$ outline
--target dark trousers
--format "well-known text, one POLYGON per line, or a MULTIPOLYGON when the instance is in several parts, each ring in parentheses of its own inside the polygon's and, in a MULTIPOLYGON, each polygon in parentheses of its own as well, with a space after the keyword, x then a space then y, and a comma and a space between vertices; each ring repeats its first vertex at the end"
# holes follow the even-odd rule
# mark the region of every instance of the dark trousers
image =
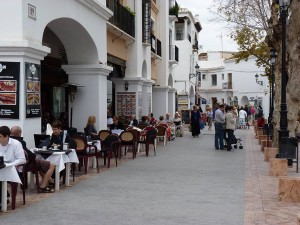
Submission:
POLYGON ((227 142, 227 150, 231 150, 232 148, 233 140, 234 130, 228 129, 226 129, 227 135, 228 135, 227 142))
POLYGON ((216 123, 214 124, 215 126, 215 148, 218 149, 222 149, 224 148, 224 144, 223 140, 224 136, 223 125, 222 123, 216 123))

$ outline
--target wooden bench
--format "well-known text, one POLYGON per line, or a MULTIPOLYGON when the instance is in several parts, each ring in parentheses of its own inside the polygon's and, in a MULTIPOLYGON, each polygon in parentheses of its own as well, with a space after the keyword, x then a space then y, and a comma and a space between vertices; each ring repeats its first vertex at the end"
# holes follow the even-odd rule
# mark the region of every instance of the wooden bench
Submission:
POLYGON ((267 147, 272 147, 272 141, 268 140, 261 140, 261 151, 264 152, 264 148, 267 147))
POLYGON ((278 152, 278 148, 276 147, 277 148, 273 147, 265 147, 264 150, 264 161, 269 162, 269 160, 275 158, 275 157, 278 152))
MULTIPOLYGON (((279 188, 278 197, 280 201, 285 201, 300 202, 300 178, 298 177, 280 177, 279 180, 279 188)), ((297 218, 299 219, 299 217, 297 218)), ((299 222, 299 220, 297 221, 299 222)))
POLYGON ((267 140, 268 138, 268 136, 266 135, 261 135, 258 137, 258 141, 260 145, 261 143, 262 140, 267 140))
POLYGON ((263 132, 264 131, 260 130, 256 132, 256 134, 255 138, 258 139, 260 135, 261 137, 263 134, 263 132))
POLYGON ((286 176, 288 171, 288 166, 287 159, 278 158, 274 158, 269 160, 269 175, 272 176, 286 176))

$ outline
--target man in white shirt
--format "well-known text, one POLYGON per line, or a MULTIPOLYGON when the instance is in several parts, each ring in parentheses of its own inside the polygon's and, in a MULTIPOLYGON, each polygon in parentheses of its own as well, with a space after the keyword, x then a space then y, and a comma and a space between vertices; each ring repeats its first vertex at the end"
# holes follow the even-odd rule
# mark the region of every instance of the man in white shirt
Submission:
POLYGON ((239 123, 241 128, 245 126, 246 126, 246 122, 245 120, 247 117, 247 113, 243 108, 242 106, 239 112, 239 123))
MULTIPOLYGON (((26 163, 26 161, 24 151, 22 145, 19 141, 9 137, 11 132, 9 128, 6 126, 1 126, 0 129, 0 156, 3 156, 5 162, 11 163, 15 166, 26 163)), ((0 193, 2 193, 2 184, 0 184, 0 193)), ((1 194, 0 196, 0 203, 1 201, 1 194)))
POLYGON ((11 132, 9 128, 6 126, 1 126, 0 129, 0 156, 3 156, 5 162, 11 163, 16 166, 22 164, 26 162, 24 151, 22 145, 19 141, 9 137, 11 132))

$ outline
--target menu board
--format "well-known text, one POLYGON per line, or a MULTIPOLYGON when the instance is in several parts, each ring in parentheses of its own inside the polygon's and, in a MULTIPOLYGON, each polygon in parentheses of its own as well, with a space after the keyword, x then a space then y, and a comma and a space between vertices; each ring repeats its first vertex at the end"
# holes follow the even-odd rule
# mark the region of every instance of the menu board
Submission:
POLYGON ((41 86, 40 65, 31 63, 25 63, 25 74, 26 100, 26 117, 29 118, 37 117, 41 117, 41 105, 40 92, 41 86))
POLYGON ((135 92, 118 92, 117 95, 117 115, 121 116, 122 115, 127 116, 125 117, 129 118, 134 114, 135 116, 136 112, 136 96, 135 92))
POLYGON ((5 118, 18 119, 19 117, 19 89, 20 67, 20 63, 18 62, 0 62, 0 118, 5 118))

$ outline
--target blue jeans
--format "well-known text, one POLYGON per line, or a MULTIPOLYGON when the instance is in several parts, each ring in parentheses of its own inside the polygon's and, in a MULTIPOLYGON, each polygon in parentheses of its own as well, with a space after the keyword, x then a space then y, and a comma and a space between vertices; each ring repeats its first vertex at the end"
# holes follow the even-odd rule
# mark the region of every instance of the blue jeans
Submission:
POLYGON ((224 148, 224 144, 223 140, 224 136, 223 127, 222 123, 215 123, 215 148, 218 149, 222 149, 224 148))

